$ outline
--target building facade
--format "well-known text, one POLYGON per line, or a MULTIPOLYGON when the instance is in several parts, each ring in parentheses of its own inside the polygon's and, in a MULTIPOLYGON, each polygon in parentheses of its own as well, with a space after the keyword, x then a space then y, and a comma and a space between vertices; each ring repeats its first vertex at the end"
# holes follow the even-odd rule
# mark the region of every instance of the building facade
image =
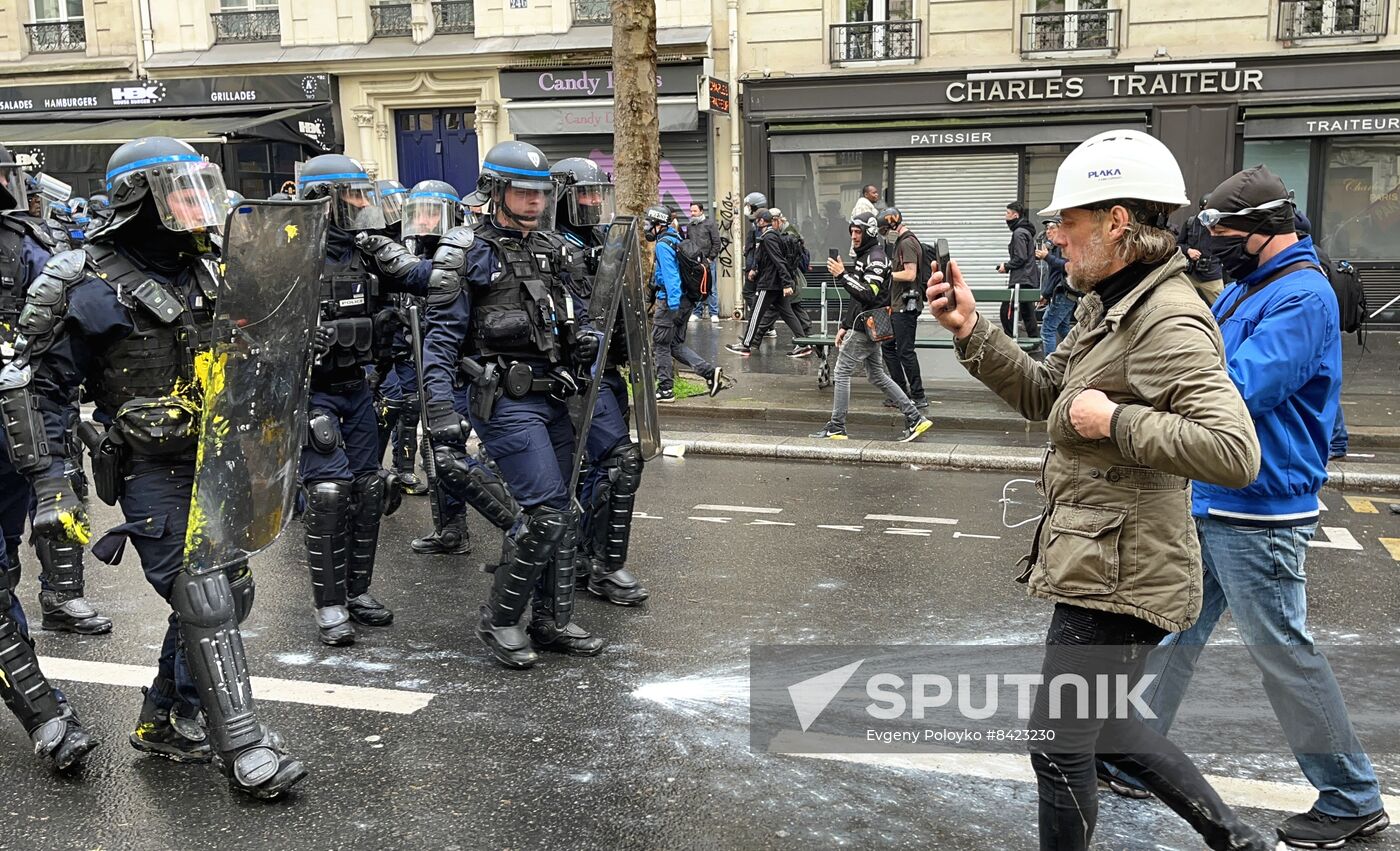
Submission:
MULTIPOLYGON (((1025 3, 846 0, 756 5, 743 18, 744 187, 763 187, 816 248, 845 245, 845 219, 864 184, 878 185, 886 202, 897 204, 916 231, 946 237, 973 286, 1005 286, 995 267, 1006 256, 1004 206, 1017 198, 1036 210, 1048 202, 1057 167, 1075 144, 1107 128, 1130 127, 1151 132, 1169 146, 1182 164, 1193 199, 1239 168, 1263 162, 1282 175, 1313 224, 1314 234, 1334 258, 1349 260, 1361 270, 1372 311, 1400 296, 1400 40, 1385 0, 1249 0, 1235 4, 1042 0, 1025 3)), ((1377 320, 1400 322, 1394 305, 1377 320)))

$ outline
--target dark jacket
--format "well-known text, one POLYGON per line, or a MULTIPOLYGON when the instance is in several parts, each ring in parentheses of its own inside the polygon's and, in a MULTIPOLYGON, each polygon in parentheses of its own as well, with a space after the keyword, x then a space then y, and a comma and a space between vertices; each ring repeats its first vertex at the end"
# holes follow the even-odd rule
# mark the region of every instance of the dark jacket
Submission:
POLYGON ((1008 286, 1013 287, 1019 284, 1023 290, 1039 289, 1040 285, 1038 265, 1034 256, 1035 230, 1034 225, 1024 216, 1016 221, 1009 245, 1009 257, 1005 265, 1009 275, 1008 286))
POLYGON ((757 290, 769 290, 780 291, 792 285, 792 273, 788 253, 783 236, 774 229, 769 228, 757 241, 754 252, 756 273, 755 285, 757 290))
POLYGON ((1213 240, 1207 228, 1192 215, 1180 230, 1178 244, 1184 254, 1187 249, 1193 248, 1201 252, 1201 258, 1195 262, 1188 259, 1188 275, 1199 281, 1214 281, 1222 278, 1222 266, 1213 253, 1213 240))
POLYGON ((717 224, 709 218, 705 218, 700 221, 691 223, 688 228, 686 238, 695 244, 703 257, 707 260, 714 260, 720 252, 722 243, 720 233, 717 224))
POLYGON ((854 327, 856 316, 865 311, 887 305, 890 286, 891 264, 882 245, 873 238, 867 240, 841 277, 835 279, 835 283, 844 288, 851 297, 844 305, 839 327, 847 329, 854 327))
POLYGON ((1060 292, 1070 292, 1066 279, 1065 270, 1067 263, 1060 248, 1052 244, 1045 259, 1047 273, 1041 287, 1041 294, 1043 298, 1050 299, 1060 292))

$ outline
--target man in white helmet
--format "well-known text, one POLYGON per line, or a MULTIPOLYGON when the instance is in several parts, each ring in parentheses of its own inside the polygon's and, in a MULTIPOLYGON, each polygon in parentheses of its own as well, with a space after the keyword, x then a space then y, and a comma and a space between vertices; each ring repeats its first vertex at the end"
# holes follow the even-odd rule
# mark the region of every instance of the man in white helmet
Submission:
POLYGON ((1240 821, 1181 750, 1128 711, 1128 697, 1139 684, 1148 653, 1164 636, 1190 627, 1201 609, 1202 560, 1190 517, 1190 479, 1241 487, 1256 477, 1261 452, 1248 411, 1225 369, 1220 332, 1194 287, 1166 218, 1188 202, 1179 166, 1163 144, 1142 132, 1120 129, 1095 136, 1071 152, 1059 169, 1052 202, 1040 215, 1062 218, 1054 241, 1063 251, 1071 284, 1084 293, 1076 327, 1043 363, 1037 363, 982 315, 954 263, 933 275, 928 294, 932 314, 955 335, 958 357, 968 370, 1031 420, 1047 420, 1052 443, 1041 476, 1047 503, 1021 577, 1032 595, 1055 603, 1041 675, 1048 684, 1061 674, 1077 674, 1088 683, 1089 707, 1120 707, 1105 719, 1069 706, 1052 719, 1048 688, 1039 689, 1031 718, 1033 764, 1039 783, 1041 849, 1087 849, 1098 817, 1094 753, 1112 754, 1198 831, 1212 849, 1271 849, 1260 832, 1240 821))

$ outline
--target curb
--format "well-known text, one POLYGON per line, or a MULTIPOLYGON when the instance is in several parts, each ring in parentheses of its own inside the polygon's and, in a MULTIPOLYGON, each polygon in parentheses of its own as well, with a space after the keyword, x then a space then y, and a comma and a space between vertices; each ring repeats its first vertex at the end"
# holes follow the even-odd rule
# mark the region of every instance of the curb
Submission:
MULTIPOLYGON (((815 461, 845 463, 908 464, 931 469, 1034 474, 1039 474, 1043 454, 1040 450, 970 444, 898 443, 868 440, 833 441, 802 437, 769 437, 749 435, 672 432, 663 435, 663 447, 679 447, 686 453, 710 456, 815 461)), ((1400 467, 1388 465, 1363 470, 1336 464, 1330 471, 1326 489, 1340 491, 1400 494, 1400 467)))

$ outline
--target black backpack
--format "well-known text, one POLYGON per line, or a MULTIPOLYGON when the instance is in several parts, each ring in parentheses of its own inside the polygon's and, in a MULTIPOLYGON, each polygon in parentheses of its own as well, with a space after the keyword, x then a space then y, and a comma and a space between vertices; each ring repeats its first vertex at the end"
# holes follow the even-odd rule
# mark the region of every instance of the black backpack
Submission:
MULTIPOLYGON (((911 231, 906 231, 906 233, 899 236, 896 242, 896 253, 898 246, 898 242, 907 238, 914 239, 920 248, 916 279, 911 286, 919 292, 920 305, 923 304, 925 291, 934 266, 937 262, 935 246, 936 240, 930 240, 930 243, 924 243, 911 231)), ((892 270, 894 266, 894 254, 890 258, 892 270)), ((892 281, 892 287, 899 285, 892 281)))
POLYGON ((1367 318, 1367 300, 1358 271, 1348 261, 1338 261, 1334 263, 1328 255, 1314 243, 1314 248, 1337 298, 1341 331, 1346 334, 1355 333, 1362 334, 1362 330, 1367 318))
POLYGON ((709 293, 709 268, 698 246, 691 240, 675 240, 673 246, 676 254, 682 285, 683 296, 693 304, 699 304, 707 298, 709 293))

